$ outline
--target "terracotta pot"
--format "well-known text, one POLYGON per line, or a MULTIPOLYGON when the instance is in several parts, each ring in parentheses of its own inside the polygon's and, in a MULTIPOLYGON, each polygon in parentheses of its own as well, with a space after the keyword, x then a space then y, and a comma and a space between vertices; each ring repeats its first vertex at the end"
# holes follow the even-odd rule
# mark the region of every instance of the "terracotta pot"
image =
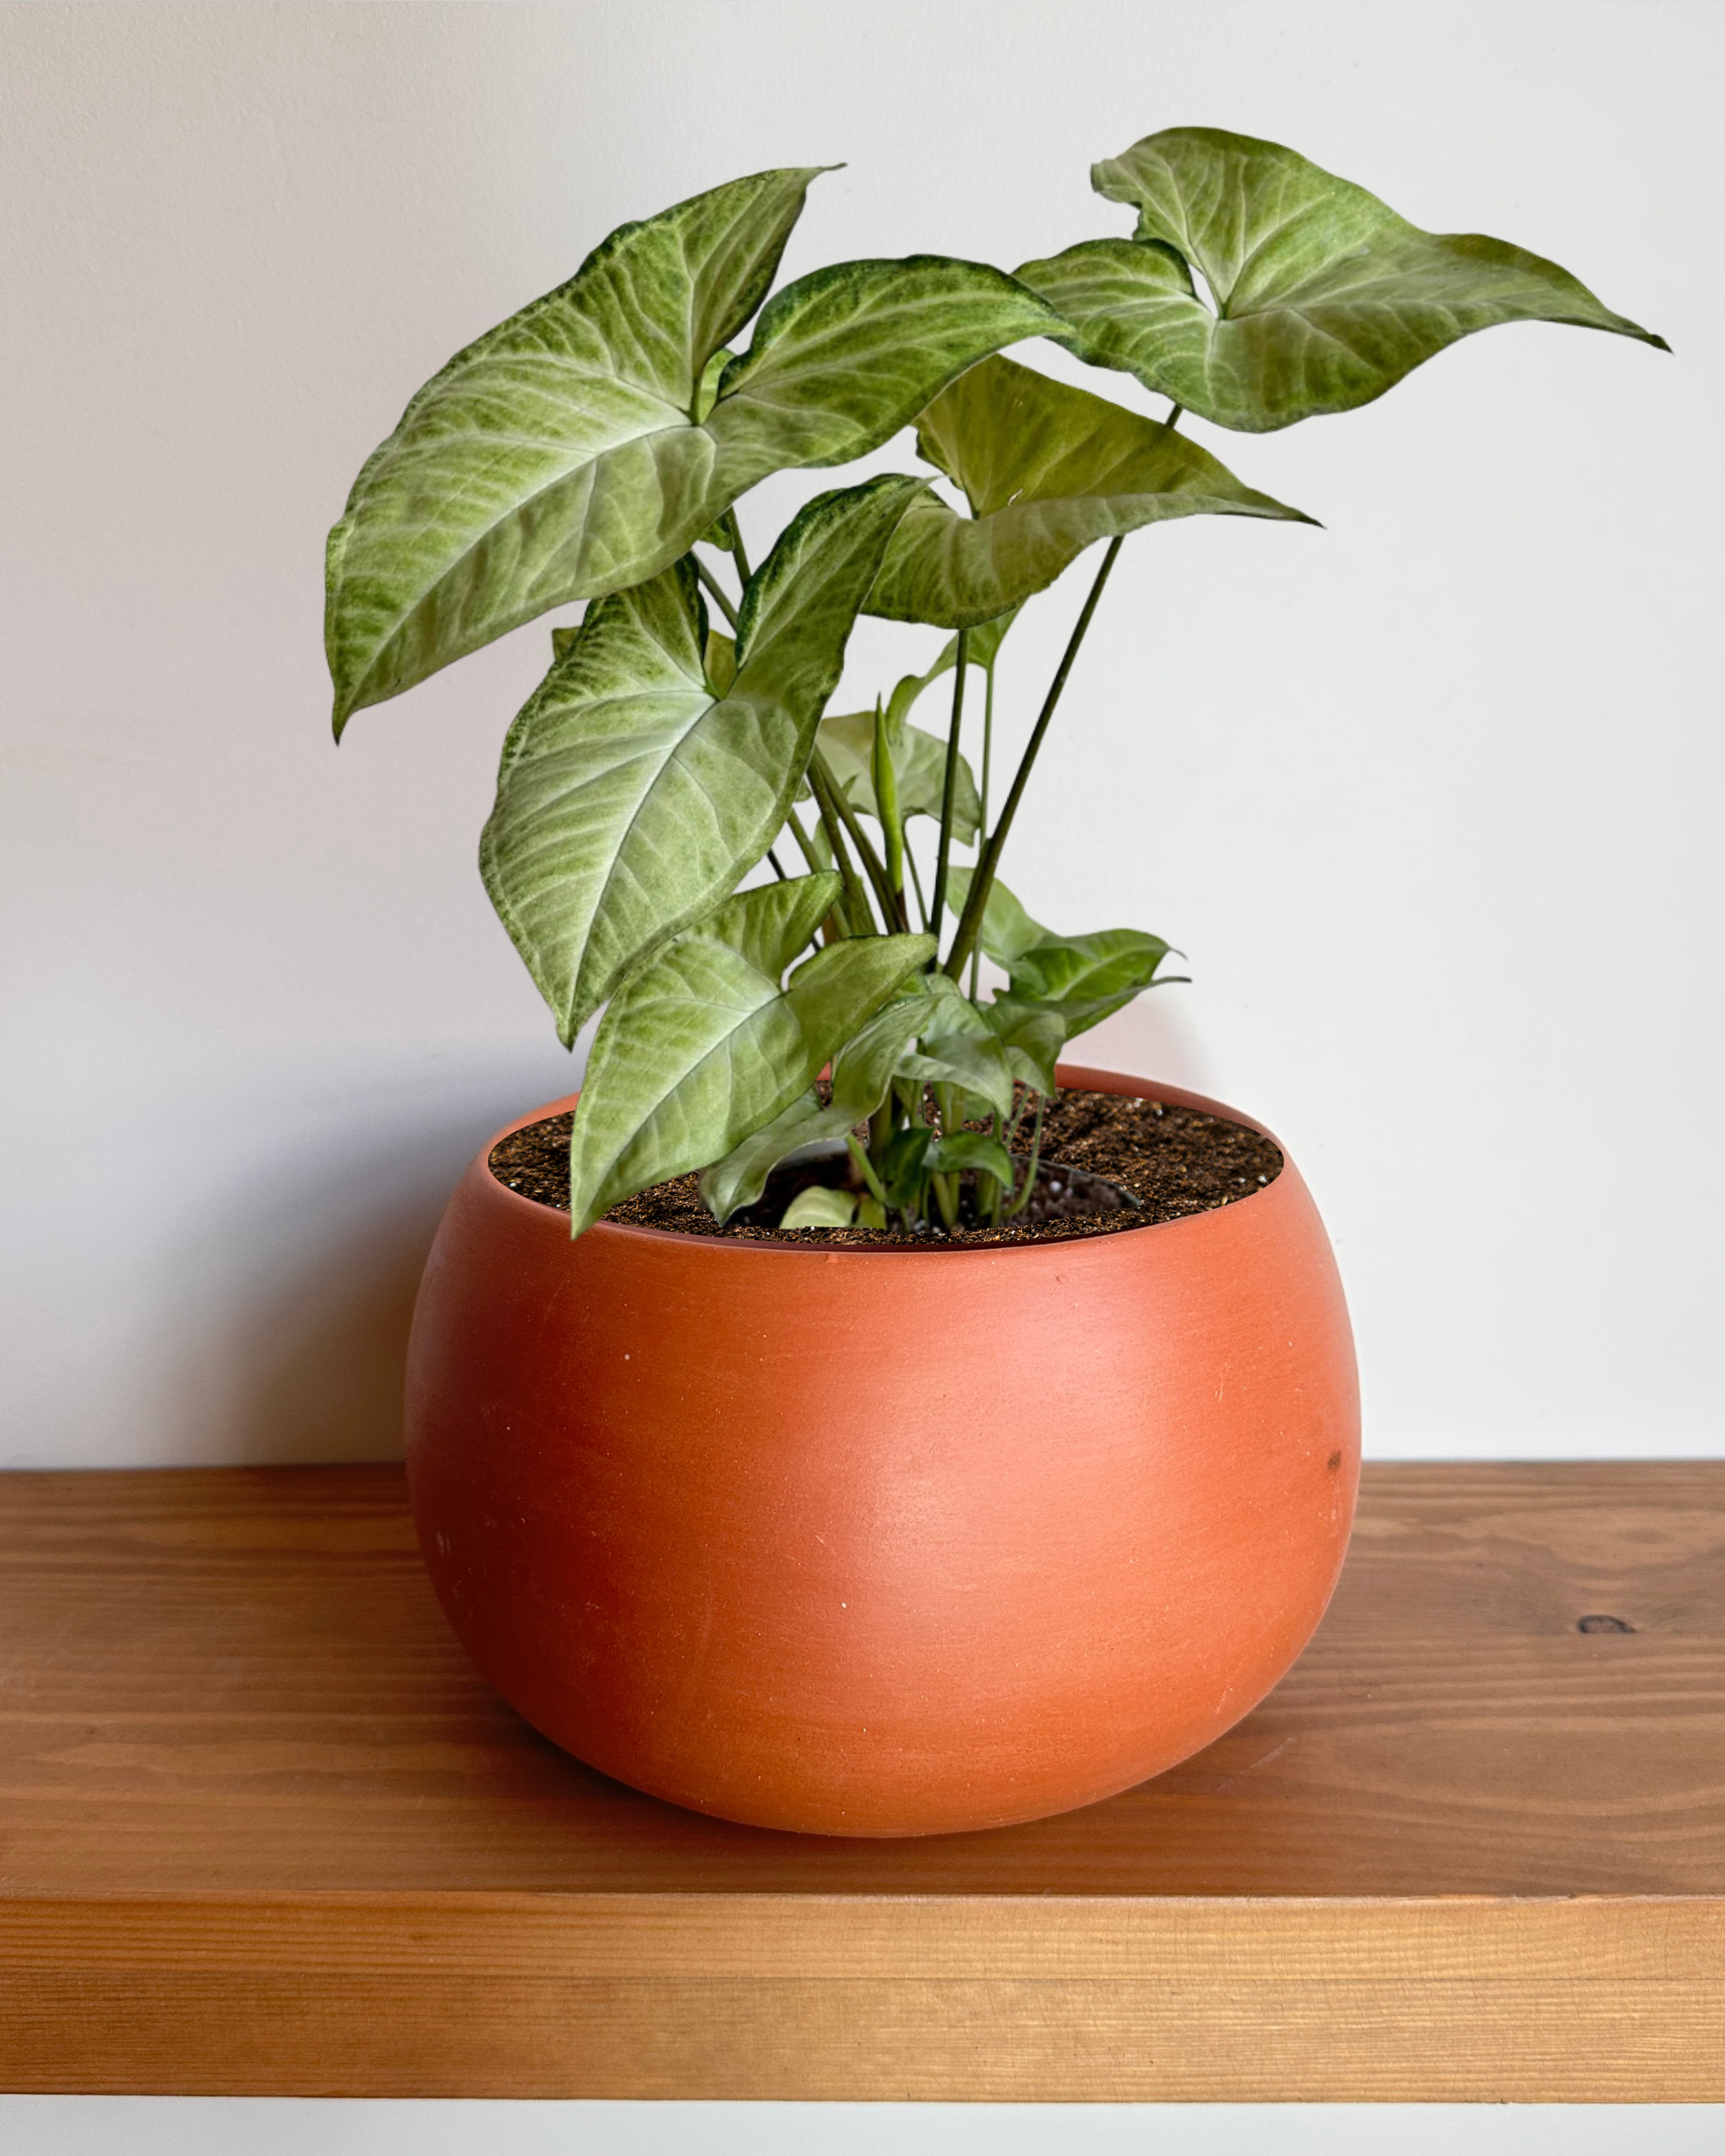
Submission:
MULTIPOLYGON (((408 1470, 417 1528, 439 1597, 481 1672, 545 1736, 607 1774, 676 1803, 749 1824, 838 1835, 906 1836, 1016 1823, 1094 1801, 1170 1767, 1241 1718, 1290 1667, 1324 1611, 1344 1555, 1357 1486, 1358 1408, 1349 1325, 1326 1234, 1295 1166, 1244 1201, 1181 1221, 1088 1239, 967 1250, 839 1250, 692 1238, 604 1223, 572 1243, 566 1216, 507 1191, 486 1168, 487 1145, 455 1192, 431 1254, 413 1324, 408 1390, 408 1470)), ((1062 1082, 1247 1117, 1184 1091, 1066 1066, 1062 1082)))

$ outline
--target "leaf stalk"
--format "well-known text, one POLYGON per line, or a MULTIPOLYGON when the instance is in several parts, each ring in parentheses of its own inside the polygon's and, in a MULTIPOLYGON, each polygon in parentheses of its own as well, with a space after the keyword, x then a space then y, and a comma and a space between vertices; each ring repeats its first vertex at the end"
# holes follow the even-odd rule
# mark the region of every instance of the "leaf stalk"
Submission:
POLYGON ((958 632, 955 667, 955 682, 951 718, 946 752, 939 838, 930 918, 935 933, 939 935, 948 879, 950 849, 956 803, 960 738, 968 658, 969 632, 967 629, 958 632))
MULTIPOLYGON (((1059 663, 997 823, 981 852, 951 949, 942 969, 957 980, 978 942, 984 910, 996 875, 1000 856, 1036 759, 1076 657, 1123 543, 1122 535, 1111 539, 1102 564, 1059 663)), ((942 902, 937 892, 936 907, 942 902)))
POLYGON ((843 881, 846 917, 854 935, 870 935, 878 933, 867 897, 846 844, 844 827, 824 767, 818 773, 812 760, 808 775, 835 866, 843 881))
POLYGON ((824 814, 828 801, 855 847, 880 906, 889 933, 895 927, 908 931, 909 923, 903 909, 902 893, 894 889, 886 871, 818 746, 811 754, 808 777, 824 814))

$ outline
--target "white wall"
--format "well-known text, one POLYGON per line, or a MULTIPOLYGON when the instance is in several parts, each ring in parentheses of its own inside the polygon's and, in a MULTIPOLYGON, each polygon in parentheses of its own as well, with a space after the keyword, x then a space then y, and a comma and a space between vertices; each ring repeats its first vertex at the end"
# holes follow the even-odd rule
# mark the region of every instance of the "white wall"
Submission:
MULTIPOLYGON (((1721 473, 1718 84, 1725 15, 1713 5, 1440 5, 901 4, 899 0, 602 1, 558 6, 22 6, 4 11, 4 540, 5 1340, 0 1460, 15 1465, 374 1456, 396 1447, 394 1394, 414 1273, 444 1190, 487 1129, 572 1078, 472 867, 503 730, 545 658, 534 628, 328 739, 319 548, 355 470, 414 387, 462 341, 565 275, 614 223, 767 162, 850 160, 816 187, 788 266, 927 246, 1010 263, 1125 222, 1088 191, 1087 164, 1159 125, 1199 119, 1288 140, 1434 228, 1495 230, 1557 257, 1673 340, 1674 359, 1603 336, 1522 326, 1464 343, 1367 411, 1259 439, 1205 434, 1243 474, 1323 519, 1323 533, 1210 519, 1144 535, 1126 553, 1039 776, 1010 877, 1057 926, 1150 926, 1187 949, 1196 978, 1112 1023, 1100 1058, 1198 1083, 1270 1120, 1302 1161, 1332 1224, 1357 1317, 1375 1453, 1553 1455, 1713 1449, 1721 1426, 1708 1343, 1724 1156, 1705 1120, 1721 1090, 1713 636, 1721 473)), ((1077 600, 1081 570, 1015 637, 1005 723, 1025 727, 1077 600)), ((939 639, 870 628, 855 647, 890 673, 939 639)))
MULTIPOLYGON (((1521 328, 1464 345, 1364 414, 1219 448, 1243 474, 1323 518, 1324 534, 1193 522, 1129 549, 1041 774, 1012 880, 1058 926, 1147 925, 1187 948, 1197 979, 1115 1023, 1112 1059, 1203 1085, 1270 1119, 1302 1160, 1334 1227, 1358 1320, 1376 1454, 1552 1456, 1716 1450, 1720 1050, 1716 823, 1721 155, 1716 115, 1725 13, 1713 4, 1170 4, 1167 0, 750 0, 683 4, 24 7, 0 12, 0 394, 4 394, 4 1306, 0 1461, 12 1465, 366 1457, 396 1449, 395 1384, 414 1276, 444 1190, 489 1127, 568 1083, 569 1066, 483 897, 472 861, 503 727, 544 657, 531 630, 328 740, 319 634, 321 541, 355 468, 416 385, 462 341, 565 275, 613 223, 765 163, 850 160, 817 187, 788 266, 927 246, 1011 262, 1122 223, 1087 191, 1087 164, 1157 127, 1195 119, 1284 138, 1434 228, 1493 230, 1555 256, 1674 341, 1674 360, 1602 337, 1521 328)), ((7 2147, 658 2149, 706 2146, 1235 2150, 1447 2145, 1461 2121, 1431 2112, 656 2112, 648 2107, 183 2106, 6 2101, 7 2147)), ((1491 2113, 1464 2129, 1492 2149, 1700 2148, 1713 2116, 1491 2113)), ((1007 709, 1022 728, 1076 599, 1063 591, 1025 631, 1007 709)), ((870 631, 862 656, 920 649, 870 631)))

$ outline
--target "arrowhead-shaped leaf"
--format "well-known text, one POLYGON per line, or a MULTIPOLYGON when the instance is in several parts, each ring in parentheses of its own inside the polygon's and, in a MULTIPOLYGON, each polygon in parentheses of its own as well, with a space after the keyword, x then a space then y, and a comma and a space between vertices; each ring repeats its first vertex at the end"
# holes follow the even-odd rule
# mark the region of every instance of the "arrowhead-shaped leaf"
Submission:
POLYGON ((574 1125, 571 1154, 571 1225, 577 1235, 620 1199, 668 1177, 697 1169, 729 1152, 745 1135, 777 1117, 808 1089, 823 1064, 933 952, 932 937, 907 936, 849 939, 827 947, 799 967, 782 988, 779 976, 832 905, 839 888, 837 877, 809 877, 767 885, 738 894, 658 950, 630 975, 611 1004, 596 1038, 574 1125))
POLYGON ((792 168, 738 179, 611 234, 569 280, 462 350, 414 396, 394 433, 365 463, 329 543, 326 636, 338 730, 355 708, 386 699, 552 605, 638 582, 670 563, 727 504, 703 510, 714 488, 715 445, 691 419, 706 363, 761 305, 817 168, 792 168))
POLYGON ((1136 238, 1085 243, 1017 272, 1073 325, 1060 340, 1089 363, 1122 369, 1201 417, 1230 428, 1256 433, 1368 403, 1455 340, 1497 324, 1536 319, 1610 331, 1665 348, 1662 340, 1609 309, 1565 270, 1518 246, 1479 235, 1433 235, 1409 223, 1373 196, 1277 145, 1211 129, 1172 129, 1092 168, 1097 191, 1139 211, 1136 238), (1213 306, 1194 289, 1193 269, 1202 276, 1213 306))
POLYGON ((692 570, 683 562, 629 591, 597 602, 511 727, 504 746, 496 802, 480 843, 480 868, 494 903, 568 1041, 645 951, 706 913, 761 857, 780 828, 808 757, 821 711, 838 679, 851 625, 895 524, 923 483, 890 474, 810 503, 787 529, 745 591, 734 653, 705 630, 692 570), (734 659, 735 676, 722 693, 702 660, 721 670, 734 659))
POLYGON ((931 496, 912 507, 896 533, 866 606, 870 613, 959 627, 990 621, 1049 584, 1089 544, 1163 519, 1199 513, 1220 513, 1306 521, 1300 512, 1245 486, 1205 449, 1174 429, 999 357, 989 357, 969 370, 923 413, 918 430, 919 452, 960 485, 973 512, 968 519, 931 496))
MULTIPOLYGON (((1068 1039, 1097 1024, 1157 982, 1157 970, 1172 948, 1161 938, 1132 929, 1106 930, 1075 937, 1060 936, 1034 922, 1014 895, 996 879, 990 889, 980 941, 986 954, 1009 973, 1010 992, 994 1004, 1004 1036, 1019 1023, 1043 1012, 1054 1014, 1068 1039)), ((948 902, 955 913, 961 912, 969 891, 972 871, 952 871, 948 902)))
POLYGON ((395 431, 364 465, 328 547, 326 636, 338 733, 354 709, 385 699, 551 606, 630 587, 660 572, 705 536, 739 495, 777 469, 839 463, 878 446, 973 359, 1056 323, 1046 305, 997 270, 934 257, 844 265, 789 285, 763 311, 749 352, 714 364, 727 341, 761 303, 816 168, 794 168, 738 180, 611 235, 571 279, 459 353, 410 402, 395 431))
POLYGON ((910 985, 913 992, 899 996, 862 1025, 833 1058, 831 1098, 824 1105, 811 1090, 769 1123, 744 1138, 730 1152, 706 1170, 699 1184, 703 1199, 720 1222, 760 1199, 771 1169, 804 1144, 840 1138, 873 1114, 885 1098, 901 1056, 926 1018, 929 997, 922 976, 910 985))

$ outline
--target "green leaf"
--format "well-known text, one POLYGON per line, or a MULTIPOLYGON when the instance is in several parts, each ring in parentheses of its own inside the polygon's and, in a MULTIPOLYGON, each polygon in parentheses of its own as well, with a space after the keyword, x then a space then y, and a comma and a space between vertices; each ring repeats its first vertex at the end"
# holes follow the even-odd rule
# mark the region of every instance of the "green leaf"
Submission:
POLYGON ((1239 431, 1261 432, 1367 403, 1456 340, 1498 324, 1527 319, 1563 323, 1627 335, 1666 349, 1663 340, 1610 310, 1565 270, 1513 245, 1477 235, 1433 235, 1407 223, 1372 195, 1275 144, 1209 129, 1175 129, 1152 136, 1092 169, 1097 191, 1139 211, 1136 238, 1087 242, 1017 272, 1073 325, 1059 340, 1089 362, 1120 369, 1203 418, 1239 431), (1200 272, 1214 306, 1195 291, 1191 270, 1200 272))
POLYGON ((1052 310, 1013 279, 986 265, 930 254, 897 260, 856 261, 817 270, 777 293, 762 311, 750 351, 726 368, 711 424, 722 457, 761 472, 790 465, 817 466, 846 462, 869 452, 915 418, 942 387, 981 356, 1026 338, 1051 333, 1062 326, 1052 310))
MULTIPOLYGON (((717 399, 721 381, 725 369, 737 355, 728 348, 722 348, 712 354, 703 365, 691 414, 697 422, 704 422, 710 414, 717 399)), ((712 539, 711 543, 726 551, 733 551, 736 535, 728 516, 721 519, 722 535, 712 539)))
MULTIPOLYGON (((892 733, 889 722, 889 750, 898 786, 898 806, 902 817, 921 815, 939 818, 941 806, 946 747, 944 740, 921 729, 903 723, 892 733)), ((829 717, 821 723, 817 738, 834 775, 853 807, 875 817, 879 812, 872 780, 873 713, 855 713, 829 717)), ((957 777, 954 834, 961 843, 972 843, 977 835, 981 810, 974 776, 967 762, 961 755, 957 777)))
POLYGON ((706 637, 704 653, 704 669, 708 684, 717 695, 723 696, 730 690, 735 681, 737 669, 737 649, 734 638, 709 628, 706 637))
POLYGON ((354 709, 390 697, 553 605, 617 591, 653 577, 706 535, 740 495, 776 470, 842 463, 875 449, 977 357, 1059 324, 1051 309, 1012 279, 987 266, 933 256, 839 265, 788 285, 763 309, 749 349, 712 374, 714 356, 761 303, 816 168, 792 168, 735 182, 611 235, 571 279, 466 348, 416 395, 392 436, 368 459, 328 545, 326 632, 339 733, 354 709))
POLYGON ((691 420, 705 368, 764 300, 816 168, 770 171, 730 183, 612 233, 569 280, 462 350, 413 397, 395 430, 364 465, 328 545, 326 636, 338 733, 355 708, 385 699, 552 605, 631 585, 668 566, 729 504, 714 438, 691 420))
POLYGON ((781 989, 779 977, 837 897, 837 878, 810 877, 769 884, 740 894, 650 956, 624 982, 599 1026, 576 1113, 571 1147, 571 1214, 577 1235, 624 1196, 715 1160, 792 1105, 829 1058, 932 953, 934 942, 926 935, 853 939, 828 947, 799 966, 781 989))
POLYGON ((995 356, 972 368, 927 409, 918 426, 918 450, 963 488, 973 515, 964 517, 931 495, 913 507, 896 533, 866 607, 868 613, 959 628, 994 620, 1050 582, 1090 543, 1171 518, 1213 512, 1310 522, 1296 511, 1242 485, 1216 458, 1175 430, 995 356))
MULTIPOLYGON (((1113 1013, 1158 981, 1157 970, 1172 948, 1161 938, 1133 929, 1112 929, 1074 937, 1059 936, 1032 919, 1018 900, 996 879, 988 894, 980 940, 984 952, 1009 973, 1010 993, 993 1005, 1003 1038, 1042 1012, 1058 1019, 1065 1038, 1073 1037, 1113 1013)), ((952 874, 948 902, 954 912, 961 912, 969 888, 971 871, 956 871, 952 874)), ((1034 1045, 1026 1035, 1019 1043, 1030 1054, 1034 1045)))
POLYGON ((992 1112, 1005 1115, 1011 1111, 1015 1074, 1004 1044, 980 1011, 943 975, 936 977, 944 988, 930 983, 934 1000, 931 1014, 918 1033, 919 1049, 902 1055, 895 1074, 916 1083, 956 1084, 974 1096, 992 1112))
POLYGON ((889 1141, 878 1171, 890 1206, 896 1210, 920 1210, 927 1153, 935 1141, 935 1133, 929 1125, 917 1123, 899 1129, 889 1141))
POLYGON ((706 913, 761 856, 781 827, 808 755, 821 710, 838 678, 851 624, 894 527, 921 483, 891 475, 818 498, 798 515, 748 586, 740 613, 735 679, 720 697, 704 667, 703 618, 691 567, 685 562, 591 606, 574 641, 515 721, 504 746, 496 802, 481 840, 480 869, 498 911, 568 1042, 646 950, 706 913))
POLYGON ((1073 938, 1055 939, 1024 957, 1012 973, 1008 1003, 1029 1009, 1049 1009, 1058 1017, 1068 1040, 1097 1025, 1151 987, 1170 985, 1185 976, 1159 976, 1158 969, 1170 949, 1160 938, 1136 930, 1117 929, 1073 938))
POLYGON ((980 1007, 980 1015, 1000 1038, 1011 1074, 1033 1091, 1051 1095, 1056 1087, 1056 1064, 1069 1031, 1060 1009, 998 997, 980 1007))
POLYGON ((961 1130, 936 1140, 925 1155, 925 1165, 930 1172, 945 1174, 972 1171, 990 1176, 1010 1191, 1016 1182, 1016 1170, 1012 1157, 1003 1144, 986 1133, 961 1130))
POLYGON ((830 1229, 850 1227, 857 1211, 858 1193, 817 1184, 805 1189, 792 1201, 778 1223, 781 1229, 830 1229))
POLYGON ((806 1144, 840 1138, 872 1115, 885 1099, 901 1056, 923 1023, 928 1003, 924 976, 912 984, 911 992, 891 1002, 862 1026, 833 1058, 831 1101, 825 1105, 811 1090, 769 1123, 749 1135, 701 1176, 701 1199, 720 1223, 761 1197, 769 1173, 784 1157, 806 1144))

